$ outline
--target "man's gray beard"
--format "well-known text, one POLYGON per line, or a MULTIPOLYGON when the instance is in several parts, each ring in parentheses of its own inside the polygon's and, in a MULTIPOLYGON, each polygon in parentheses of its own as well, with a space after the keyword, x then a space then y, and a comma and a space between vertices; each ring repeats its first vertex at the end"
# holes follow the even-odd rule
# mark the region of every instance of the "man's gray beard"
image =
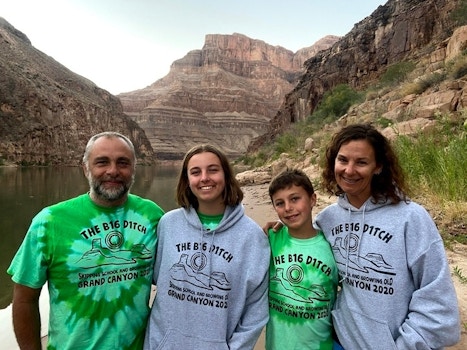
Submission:
POLYGON ((97 182, 93 180, 90 176, 88 180, 90 186, 97 197, 106 201, 112 202, 117 201, 123 198, 129 191, 134 181, 134 177, 132 177, 132 181, 128 184, 122 184, 121 188, 114 189, 108 190, 110 189, 105 189, 101 182, 97 182))
POLYGON ((100 185, 97 185, 93 187, 94 192, 97 197, 103 199, 107 201, 115 201, 119 200, 124 197, 129 190, 129 187, 124 185, 117 189, 109 190, 100 185))

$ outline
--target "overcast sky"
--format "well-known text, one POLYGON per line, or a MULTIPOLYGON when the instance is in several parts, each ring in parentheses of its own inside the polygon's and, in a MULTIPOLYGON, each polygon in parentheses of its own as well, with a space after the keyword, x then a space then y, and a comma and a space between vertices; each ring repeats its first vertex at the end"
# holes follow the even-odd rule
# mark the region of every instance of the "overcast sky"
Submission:
POLYGON ((0 0, 0 16, 26 35, 31 41, 33 46, 50 56, 71 70, 87 78, 113 94, 144 88, 167 74, 173 61, 183 57, 189 51, 203 48, 205 34, 225 34, 240 33, 254 39, 262 40, 271 45, 279 45, 294 52, 301 48, 310 46, 326 35, 346 35, 354 25, 371 14, 380 5, 386 4, 384 0, 191 0, 0 0))

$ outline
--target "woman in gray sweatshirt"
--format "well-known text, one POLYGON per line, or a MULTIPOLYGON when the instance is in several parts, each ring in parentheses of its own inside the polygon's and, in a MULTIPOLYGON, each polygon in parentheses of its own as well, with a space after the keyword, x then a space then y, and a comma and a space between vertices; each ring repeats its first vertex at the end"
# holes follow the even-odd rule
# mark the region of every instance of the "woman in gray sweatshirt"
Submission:
POLYGON ((458 305, 442 240, 432 219, 424 208, 408 199, 403 174, 388 140, 371 125, 356 124, 345 127, 334 136, 326 152, 325 167, 323 171, 323 186, 328 192, 338 196, 338 202, 324 209, 316 218, 315 226, 321 229, 330 243, 338 266, 342 289, 338 295, 332 314, 338 340, 344 349, 438 349, 455 344, 460 339, 460 325, 458 305))
POLYGON ((242 204, 243 194, 225 155, 212 145, 200 145, 193 148, 185 155, 177 187, 177 200, 181 208, 170 211, 161 218, 158 225, 158 244, 153 279, 158 288, 146 333, 144 349, 253 349, 262 329, 268 320, 268 272, 270 257, 269 243, 261 228, 251 219, 245 215, 242 204))

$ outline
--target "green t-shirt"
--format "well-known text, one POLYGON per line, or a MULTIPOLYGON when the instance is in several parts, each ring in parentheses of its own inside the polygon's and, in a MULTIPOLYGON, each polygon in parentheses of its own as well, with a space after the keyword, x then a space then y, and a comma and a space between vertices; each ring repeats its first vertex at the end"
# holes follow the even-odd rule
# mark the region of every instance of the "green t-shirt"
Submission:
POLYGON ((321 231, 316 236, 308 239, 297 239, 290 236, 285 225, 279 232, 275 233, 270 231, 269 238, 271 249, 271 260, 269 272, 269 305, 270 317, 266 330, 266 349, 270 350, 275 349, 279 350, 295 349, 299 350, 310 349, 332 349, 332 324, 331 311, 336 297, 338 281, 338 272, 331 248, 321 231))
POLYGON ((222 219, 224 214, 214 215, 207 215, 197 212, 198 216, 202 224, 204 229, 209 230, 213 230, 217 228, 222 219))
POLYGON ((33 220, 24 240, 8 270, 14 282, 33 288, 41 288, 47 281, 50 297, 50 307, 48 349, 142 349, 146 324, 149 311, 149 298, 157 238, 155 229, 164 211, 152 201, 131 195, 123 206, 112 208, 101 207, 92 202, 87 193, 77 197, 43 209, 33 220))

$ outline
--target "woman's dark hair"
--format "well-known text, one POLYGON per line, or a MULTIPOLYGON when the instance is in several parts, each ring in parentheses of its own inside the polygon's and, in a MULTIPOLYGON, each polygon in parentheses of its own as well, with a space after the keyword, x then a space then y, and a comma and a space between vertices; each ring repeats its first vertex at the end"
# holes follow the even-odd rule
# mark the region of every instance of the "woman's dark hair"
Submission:
POLYGON ((375 201, 383 199, 388 199, 395 204, 407 199, 408 192, 404 174, 397 158, 392 148, 388 139, 386 138, 370 124, 353 124, 343 128, 334 135, 326 150, 324 169, 322 173, 322 187, 331 194, 340 195, 345 192, 338 186, 334 171, 336 158, 341 146, 351 141, 360 140, 366 140, 373 148, 377 165, 382 167, 381 173, 373 176, 371 183, 371 194, 375 201))
POLYGON ((243 193, 239 184, 235 177, 233 170, 227 158, 222 151, 210 144, 203 144, 192 147, 184 156, 182 168, 179 175, 179 178, 176 190, 176 200, 179 205, 187 209, 191 204, 196 210, 199 205, 197 198, 192 192, 189 186, 188 173, 188 162, 194 155, 206 152, 214 153, 219 158, 225 177, 225 187, 223 195, 224 204, 226 205, 233 206, 239 204, 243 199, 243 193))

